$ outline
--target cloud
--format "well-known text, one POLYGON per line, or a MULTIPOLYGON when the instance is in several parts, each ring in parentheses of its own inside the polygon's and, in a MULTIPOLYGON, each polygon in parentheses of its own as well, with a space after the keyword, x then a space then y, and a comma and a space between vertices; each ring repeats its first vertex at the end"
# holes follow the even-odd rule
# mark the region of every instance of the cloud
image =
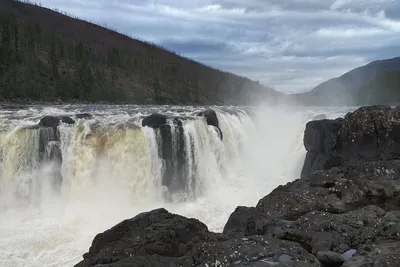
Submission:
POLYGON ((132 36, 158 43, 167 48, 212 66, 257 80, 280 91, 295 92, 310 90, 319 83, 373 60, 398 56, 400 45, 400 1, 394 0, 219 0, 193 0, 189 1, 175 0, 74 0, 70 1, 52 0, 41 0, 44 6, 58 8, 94 22, 108 25, 132 36))

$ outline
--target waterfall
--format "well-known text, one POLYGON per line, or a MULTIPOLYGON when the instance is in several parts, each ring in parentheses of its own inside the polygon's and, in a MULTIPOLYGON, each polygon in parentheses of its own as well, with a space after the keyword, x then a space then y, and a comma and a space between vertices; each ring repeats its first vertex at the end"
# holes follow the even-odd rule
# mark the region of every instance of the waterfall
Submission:
POLYGON ((25 189, 25 197, 32 193, 41 181, 37 176, 41 169, 52 165, 53 183, 59 186, 65 194, 74 195, 84 194, 86 190, 100 183, 111 183, 129 190, 135 202, 144 197, 148 200, 161 198, 165 201, 181 201, 193 200, 212 188, 213 180, 223 180, 230 176, 230 164, 239 164, 241 151, 250 132, 255 134, 255 127, 245 112, 230 114, 218 110, 217 114, 224 137, 222 141, 214 126, 208 125, 205 118, 192 116, 168 118, 168 123, 157 129, 146 127, 140 127, 140 121, 138 117, 110 120, 104 118, 88 120, 78 120, 74 125, 62 124, 58 128, 32 126, 15 129, 5 134, 1 144, 2 159, 1 163, 2 173, 1 179, 3 190, 10 192, 25 189))
MULTIPOLYGON (((0 266, 70 266, 79 261, 95 235, 123 220, 150 209, 162 207, 185 216, 198 218, 207 224, 211 230, 220 231, 231 212, 239 205, 255 205, 258 200, 279 185, 297 178, 305 153, 302 142, 305 123, 322 110, 311 111, 263 108, 211 107, 215 112, 220 126, 211 125, 199 112, 210 108, 186 107, 96 106, 65 106, 61 107, 37 107, 17 112, 0 112, 0 266), (38 126, 38 121, 45 115, 70 116, 76 123, 48 127, 38 126), (166 122, 154 128, 142 125, 143 118, 153 113, 166 115, 166 122), (75 114, 89 111, 94 117, 78 118, 75 114)), ((332 118, 338 114, 332 111, 332 118)))

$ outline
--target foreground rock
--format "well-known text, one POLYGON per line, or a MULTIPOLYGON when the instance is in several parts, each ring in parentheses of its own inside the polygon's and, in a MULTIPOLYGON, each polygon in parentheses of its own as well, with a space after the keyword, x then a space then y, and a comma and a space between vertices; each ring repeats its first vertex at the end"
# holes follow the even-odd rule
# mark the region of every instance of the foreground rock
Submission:
POLYGON ((345 261, 345 259, 343 255, 330 251, 321 251, 317 253, 317 257, 318 259, 323 265, 327 266, 342 266, 342 265, 345 261))
POLYGON ((84 254, 84 260, 75 266, 77 267, 94 266, 214 266, 251 266, 266 266, 270 265, 285 266, 311 267, 320 265, 317 259, 306 251, 297 243, 259 236, 254 236, 246 238, 235 238, 229 239, 222 235, 209 232, 206 226, 196 219, 188 219, 181 216, 172 214, 164 209, 159 209, 140 214, 129 220, 124 221, 103 233, 97 235, 93 241, 88 253, 84 254))

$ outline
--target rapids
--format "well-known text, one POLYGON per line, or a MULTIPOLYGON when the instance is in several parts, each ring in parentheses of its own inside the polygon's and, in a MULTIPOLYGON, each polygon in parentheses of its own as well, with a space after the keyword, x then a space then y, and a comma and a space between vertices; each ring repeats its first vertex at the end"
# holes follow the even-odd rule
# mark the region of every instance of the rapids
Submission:
POLYGON ((109 228, 124 219, 132 217, 140 212, 160 207, 185 216, 198 218, 214 231, 221 231, 231 212, 238 206, 255 206, 258 200, 279 185, 284 184, 299 177, 305 154, 302 140, 305 124, 315 116, 324 113, 329 119, 341 116, 353 108, 324 108, 210 107, 216 111, 223 137, 222 142, 213 126, 208 126, 204 118, 195 115, 205 107, 159 106, 35 106, 22 110, 0 109, 0 266, 71 266, 80 261, 96 234, 109 228), (170 118, 172 147, 171 163, 164 162, 160 152, 161 136, 158 130, 141 126, 141 119, 155 112, 166 114, 170 118), (35 127, 40 119, 47 115, 66 115, 77 120, 74 125, 61 124, 56 133, 50 128, 35 127), (76 119, 75 115, 84 111, 94 115, 92 119, 76 119), (182 124, 183 132, 178 132, 172 118, 177 118, 182 124), (167 182, 163 180, 166 171, 170 172, 167 182))

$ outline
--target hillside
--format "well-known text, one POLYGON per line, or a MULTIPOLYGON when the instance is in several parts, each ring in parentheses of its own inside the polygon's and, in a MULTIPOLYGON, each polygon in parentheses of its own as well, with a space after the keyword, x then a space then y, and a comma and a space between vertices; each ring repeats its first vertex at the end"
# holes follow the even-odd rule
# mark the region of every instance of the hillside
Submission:
POLYGON ((165 104, 248 104, 258 100, 274 101, 284 95, 246 78, 214 69, 189 59, 181 57, 158 46, 136 40, 102 27, 38 6, 11 0, 0 0, 0 99, 9 100, 23 99, 45 101, 91 101, 124 102, 142 104, 152 103, 165 104))
POLYGON ((385 72, 363 86, 359 90, 357 99, 359 100, 358 104, 368 104, 366 105, 375 104, 398 104, 400 101, 400 71, 392 71, 390 72, 385 72))
POLYGON ((400 71, 400 57, 397 58, 375 61, 368 64, 352 70, 337 78, 334 78, 320 84, 310 91, 305 93, 296 94, 292 96, 301 103, 311 105, 336 105, 341 104, 345 105, 364 104, 375 104, 375 97, 381 101, 384 97, 381 98, 380 93, 381 92, 379 87, 375 87, 374 99, 370 93, 368 99, 359 91, 370 82, 375 83, 376 86, 383 81, 378 78, 375 82, 371 82, 386 72, 400 71))

